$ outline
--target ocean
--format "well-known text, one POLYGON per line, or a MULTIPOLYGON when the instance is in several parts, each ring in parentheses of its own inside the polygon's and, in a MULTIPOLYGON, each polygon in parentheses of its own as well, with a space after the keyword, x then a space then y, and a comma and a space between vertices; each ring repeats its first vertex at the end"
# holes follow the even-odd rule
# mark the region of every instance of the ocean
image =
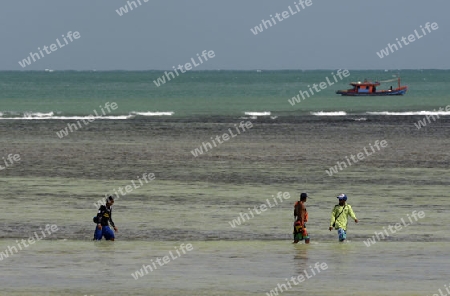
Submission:
MULTIPOLYGON (((0 177, 2 213, 0 217, 0 295, 336 295, 428 295, 450 293, 447 255, 449 238, 445 230, 450 221, 448 213, 450 100, 448 89, 450 71, 432 70, 366 71, 349 70, 350 75, 342 79, 336 76, 337 70, 299 71, 217 71, 190 71, 157 86, 154 81, 165 75, 164 71, 129 72, 125 71, 98 72, 56 71, 0 72, 0 177), (400 97, 343 97, 335 94, 336 90, 349 88, 350 81, 395 79, 399 74, 408 94, 400 97), (91 220, 107 193, 115 196, 113 219, 118 229, 115 242, 92 242, 95 225, 91 220), (329 232, 330 214, 340 193, 346 193, 359 222, 348 221, 347 243, 338 243, 336 230, 329 232), (292 244, 293 205, 302 191, 308 193, 310 244, 292 244), (292 99, 303 91, 311 94, 293 105, 292 99), (326 81, 326 87, 317 91, 312 87, 326 81)), ((396 86, 397 82, 387 82, 384 87, 396 86)))

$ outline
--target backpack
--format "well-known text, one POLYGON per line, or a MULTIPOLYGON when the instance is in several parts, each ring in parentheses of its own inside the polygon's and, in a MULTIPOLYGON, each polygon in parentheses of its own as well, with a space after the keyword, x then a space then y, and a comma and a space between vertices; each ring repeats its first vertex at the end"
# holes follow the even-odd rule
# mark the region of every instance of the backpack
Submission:
MULTIPOLYGON (((97 224, 99 223, 97 215, 93 217, 93 222, 97 224)), ((99 210, 103 210, 103 207, 106 207, 103 205, 101 205, 99 209, 99 210)))

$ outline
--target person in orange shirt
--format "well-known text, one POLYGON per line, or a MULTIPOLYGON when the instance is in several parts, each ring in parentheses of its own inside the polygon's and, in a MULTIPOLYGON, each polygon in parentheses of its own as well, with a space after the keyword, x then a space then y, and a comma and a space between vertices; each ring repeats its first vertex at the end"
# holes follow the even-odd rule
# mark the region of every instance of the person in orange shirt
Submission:
POLYGON ((306 224, 305 224, 308 220, 308 213, 306 209, 306 205, 305 204, 308 196, 307 193, 301 193, 300 196, 300 200, 295 203, 294 206, 294 216, 295 220, 294 225, 294 233, 293 231, 294 238, 294 242, 292 243, 298 243, 299 241, 304 239, 306 244, 308 244, 310 240, 309 235, 306 229, 306 224))

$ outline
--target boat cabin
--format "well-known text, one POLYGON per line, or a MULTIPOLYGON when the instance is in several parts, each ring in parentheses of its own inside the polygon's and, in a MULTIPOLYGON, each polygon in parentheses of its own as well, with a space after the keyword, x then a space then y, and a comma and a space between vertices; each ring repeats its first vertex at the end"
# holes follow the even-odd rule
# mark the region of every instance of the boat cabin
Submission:
POLYGON ((375 93, 376 91, 376 87, 380 85, 380 83, 378 82, 373 83, 371 82, 366 81, 362 82, 352 82, 351 84, 353 87, 353 92, 358 93, 368 93, 366 94, 375 93))

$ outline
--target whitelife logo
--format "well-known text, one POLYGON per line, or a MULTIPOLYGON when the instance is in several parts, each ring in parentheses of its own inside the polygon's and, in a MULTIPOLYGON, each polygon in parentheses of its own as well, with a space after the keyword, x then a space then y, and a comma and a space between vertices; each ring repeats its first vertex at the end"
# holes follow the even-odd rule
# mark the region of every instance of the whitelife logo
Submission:
POLYGON ((188 62, 183 65, 179 64, 177 68, 173 67, 174 71, 164 72, 166 74, 156 79, 158 80, 153 80, 154 84, 158 87, 162 85, 180 75, 177 70, 177 69, 183 74, 193 69, 192 66, 197 67, 204 63, 204 62, 208 61, 208 56, 210 60, 211 59, 215 57, 215 54, 213 50, 208 51, 208 53, 205 49, 200 56, 197 52, 197 59, 199 63, 196 63, 196 59, 192 58, 191 59, 192 64, 188 62), (183 68, 184 65, 184 70, 183 68), (167 77, 167 82, 166 80, 167 77))
POLYGON ((52 44, 49 46, 43 46, 42 50, 39 46, 38 49, 39 53, 36 53, 30 52, 29 56, 21 61, 18 62, 21 67, 24 68, 27 66, 31 65, 31 61, 32 59, 34 63, 35 62, 40 59, 45 57, 43 51, 48 55, 69 44, 69 43, 66 38, 67 37, 70 41, 71 42, 80 38, 81 37, 80 32, 76 31, 72 33, 72 31, 69 31, 66 36, 62 35, 63 39, 65 43, 63 44, 57 37, 56 42, 58 46, 56 44, 52 44))
MULTIPOLYGON (((377 149, 376 151, 374 147, 373 147, 371 143, 369 143, 370 148, 371 152, 368 151, 367 147, 363 148, 364 152, 359 152, 356 156, 352 154, 351 153, 350 157, 353 162, 353 163, 357 163, 360 161, 364 160, 366 157, 371 155, 379 151, 383 148, 387 148, 388 144, 386 140, 376 140, 374 144, 374 145, 377 149)), ((333 166, 335 167, 330 167, 329 170, 325 170, 325 171, 330 177, 334 174, 336 174, 348 167, 352 165, 352 163, 348 157, 347 156, 345 157, 346 161, 337 161, 337 165, 333 166)))
POLYGON ((15 163, 19 162, 21 159, 19 154, 8 154, 5 160, 5 157, 2 157, 4 165, 0 165, 0 171, 5 169, 11 166, 15 163))
MULTIPOLYGON (((398 223, 394 225, 389 225, 388 228, 391 234, 395 234, 398 231, 402 230, 404 225, 404 227, 406 227, 418 221, 418 217, 419 218, 421 219, 425 217, 425 213, 422 211, 417 212, 415 209, 411 214, 411 216, 407 214, 410 224, 409 224, 402 218, 401 217, 402 224, 398 223), (410 216, 414 217, 415 221, 414 221, 410 218, 412 217, 410 216)), ((384 232, 375 232, 375 235, 370 238, 369 238, 363 243, 368 247, 369 247, 382 239, 384 240, 385 239, 391 235, 387 231, 386 227, 383 227, 384 232)))
POLYGON ((151 265, 146 265, 144 264, 142 268, 131 274, 132 277, 136 280, 137 280, 145 275, 149 274, 149 270, 151 272, 159 268, 156 264, 157 262, 160 268, 161 267, 180 257, 181 257, 182 254, 186 254, 188 251, 192 251, 194 249, 192 244, 189 243, 185 245, 183 242, 180 246, 181 252, 181 254, 179 248, 175 246, 175 250, 178 256, 174 255, 171 251, 168 252, 170 256, 170 257, 167 255, 160 258, 158 256, 155 263, 152 258, 151 263, 151 265))
MULTIPOLYGON (((314 83, 312 87, 308 84, 309 91, 311 94, 312 97, 315 93, 313 89, 317 92, 321 92, 319 91, 324 90, 329 86, 333 85, 336 81, 337 84, 338 80, 336 77, 337 74, 341 81, 344 77, 346 77, 350 76, 350 72, 346 69, 344 70, 338 69, 336 75, 332 71, 333 78, 335 82, 332 82, 327 76, 326 79, 327 82, 321 82, 318 84, 314 83)), ((310 95, 308 91, 304 91, 300 90, 298 95, 287 101, 293 106, 297 103, 301 103, 300 95, 304 101, 308 97, 310 97, 310 95)))
POLYGON ((234 228, 255 217, 254 211, 258 215, 264 212, 268 209, 279 205, 278 204, 277 198, 281 204, 282 201, 290 198, 290 193, 288 192, 281 192, 281 191, 277 193, 277 197, 274 197, 272 194, 274 204, 273 204, 268 200, 270 199, 266 199, 267 205, 262 203, 259 207, 259 211, 255 205, 253 209, 249 208, 248 207, 249 211, 247 215, 247 213, 242 213, 241 211, 240 216, 239 216, 231 221, 228 222, 232 228, 234 228), (242 218, 242 223, 241 221, 242 218))
POLYGON ((321 271, 326 270, 328 269, 328 265, 324 262, 322 263, 316 262, 314 266, 314 269, 310 264, 309 269, 309 273, 306 269, 300 274, 296 277, 293 276, 289 279, 285 279, 286 283, 278 283, 276 287, 268 292, 266 292, 266 296, 276 296, 292 288, 293 285, 298 285, 303 282, 311 278, 316 275, 320 274, 321 271))
POLYGON ((299 0, 298 3, 294 2, 295 7, 293 10, 291 6, 288 6, 289 11, 284 11, 280 14, 281 13, 275 13, 275 18, 271 15, 269 20, 265 20, 263 19, 261 24, 250 29, 251 32, 255 35, 262 33, 266 28, 266 30, 271 27, 277 24, 276 19, 280 22, 296 14, 305 9, 313 4, 311 0, 299 0))
POLYGON ((445 108, 445 112, 443 107, 440 107, 438 111, 437 111, 434 109, 433 113, 431 113, 427 115, 421 120, 420 120, 416 123, 414 123, 415 127, 419 130, 423 127, 426 127, 429 122, 430 124, 432 118, 434 122, 438 119, 440 119, 439 115, 448 115, 448 112, 450 112, 450 105, 447 105, 445 108), (436 115, 436 119, 435 117, 436 115))
POLYGON ((230 128, 228 129, 229 133, 225 133, 220 136, 218 135, 217 134, 215 138, 211 137, 212 143, 212 145, 210 142, 206 141, 207 142, 202 142, 202 146, 198 146, 200 147, 191 150, 191 154, 195 157, 197 157, 202 154, 206 153, 214 147, 218 147, 218 145, 222 144, 230 139, 235 137, 240 134, 242 129, 242 133, 243 133, 252 128, 253 124, 249 121, 246 122, 242 121, 239 123, 240 130, 236 124, 234 124, 235 129, 237 133, 238 134, 233 134, 232 129, 230 128), (217 140, 218 144, 215 144, 217 140), (219 140, 221 140, 222 138, 223 142, 219 140))
MULTIPOLYGON (((444 285, 445 289, 449 294, 444 294, 441 289, 441 288, 438 289, 439 293, 439 294, 426 295, 429 296, 448 296, 450 295, 450 291, 449 287, 446 284, 444 285)), ((450 282, 449 285, 450 287, 450 282)))
POLYGON ((42 235, 41 237, 37 232, 34 232, 34 237, 30 236, 27 240, 23 239, 19 242, 20 241, 16 240, 17 246, 8 246, 8 247, 4 252, 0 252, 0 261, 2 261, 5 257, 5 259, 14 254, 16 254, 24 248, 28 248, 31 245, 45 238, 58 231, 58 226, 54 224, 53 225, 47 224, 44 230, 40 226, 40 230, 42 235))
POLYGON ((424 35, 420 35, 420 34, 417 30, 413 30, 415 34, 410 34, 407 38, 403 36, 400 40, 396 38, 397 43, 396 45, 394 41, 394 44, 388 43, 387 47, 375 53, 379 56, 380 60, 381 59, 390 54, 389 49, 393 54, 394 52, 394 48, 396 52, 397 51, 402 48, 403 48, 402 43, 399 41, 401 40, 405 46, 408 45, 413 42, 416 41, 417 36, 417 40, 422 38, 427 35, 427 30, 429 34, 430 33, 435 30, 439 28, 437 23, 435 22, 432 23, 428 22, 425 24, 425 28, 422 27, 422 24, 420 27, 423 34, 424 35), (405 40, 408 39, 408 41, 405 40), (398 48, 397 46, 398 43, 398 48))
POLYGON ((150 1, 151 0, 138 0, 134 1, 127 1, 127 5, 125 5, 116 10, 116 11, 119 16, 123 16, 125 14, 134 10, 134 9, 135 8, 139 8, 138 7, 137 3, 139 3, 139 7, 143 5, 142 2, 146 3, 150 1), (129 8, 131 10, 128 10, 128 6, 129 8), (133 9, 133 5, 134 7, 133 9))
MULTIPOLYGON (((118 190, 120 192, 120 196, 119 194, 116 189, 113 189, 115 197, 115 200, 119 199, 121 195, 122 196, 126 196, 129 192, 130 194, 134 189, 138 189, 144 185, 144 184, 139 176, 137 180, 138 181, 140 185, 136 185, 136 184, 133 179, 130 181, 133 186, 133 188, 131 185, 127 185, 124 187, 119 187, 118 190), (125 193, 124 191, 125 188, 125 193)), ((144 173, 141 177, 145 180, 145 184, 147 184, 152 181, 156 179, 154 173, 144 173)), ((104 204, 105 199, 101 199, 94 203, 93 203, 96 208, 98 208, 102 205, 104 204)), ((105 198, 110 195, 113 195, 111 194, 105 194, 105 198)))
MULTIPOLYGON (((77 131, 77 130, 82 128, 83 127, 81 124, 80 120, 77 120, 77 124, 73 123, 68 123, 66 128, 62 129, 58 132, 56 132, 57 136, 61 139, 64 137, 69 135, 69 131, 72 132, 77 131)), ((92 114, 88 116, 87 122, 85 119, 81 119, 85 126, 89 125, 89 123, 91 123, 102 116, 97 113, 97 110, 93 110, 94 114, 95 112, 95 118, 92 114)), ((108 111, 108 113, 112 112, 112 111, 117 109, 118 107, 117 103, 113 102, 114 103, 106 102, 104 106, 108 111)), ((105 111, 101 105, 100 106, 103 116, 107 116, 106 115, 105 111)))

